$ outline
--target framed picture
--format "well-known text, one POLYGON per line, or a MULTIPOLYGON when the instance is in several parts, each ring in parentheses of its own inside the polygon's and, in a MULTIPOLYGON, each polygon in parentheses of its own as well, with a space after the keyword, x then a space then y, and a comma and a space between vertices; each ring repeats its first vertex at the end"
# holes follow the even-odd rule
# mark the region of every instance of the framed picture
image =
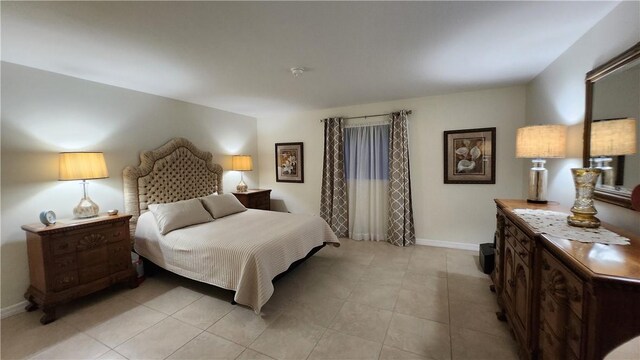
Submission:
POLYGON ((275 143, 276 179, 277 182, 286 182, 303 183, 304 181, 303 154, 303 142, 296 142, 294 143, 275 143))
POLYGON ((496 133, 496 127, 484 128, 444 131, 444 184, 495 184, 495 157, 496 145, 495 141, 496 133))

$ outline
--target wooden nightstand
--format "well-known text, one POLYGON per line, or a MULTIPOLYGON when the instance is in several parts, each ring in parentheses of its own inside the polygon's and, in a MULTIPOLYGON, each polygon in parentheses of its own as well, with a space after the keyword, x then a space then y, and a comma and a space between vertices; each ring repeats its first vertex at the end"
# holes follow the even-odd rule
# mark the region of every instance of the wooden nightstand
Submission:
POLYGON ((131 261, 131 246, 129 228, 130 215, 105 216, 88 219, 74 219, 62 220, 51 226, 37 224, 23 225, 22 229, 26 231, 30 276, 30 286, 24 296, 29 302, 25 310, 32 311, 41 306, 44 312, 40 322, 46 324, 56 320, 56 307, 61 304, 108 287, 115 283, 129 281, 131 287, 137 287, 136 274, 131 261))
POLYGON ((265 190, 259 189, 253 189, 246 192, 232 192, 241 203, 247 208, 267 210, 270 210, 270 189, 265 190))

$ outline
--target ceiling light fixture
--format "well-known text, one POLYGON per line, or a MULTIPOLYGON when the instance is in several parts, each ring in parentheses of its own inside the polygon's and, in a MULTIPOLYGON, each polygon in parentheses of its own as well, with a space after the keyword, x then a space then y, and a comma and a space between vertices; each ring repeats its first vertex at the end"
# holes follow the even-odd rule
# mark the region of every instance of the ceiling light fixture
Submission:
POLYGON ((291 68, 290 70, 294 77, 298 77, 306 70, 302 67, 293 67, 295 68, 291 68))

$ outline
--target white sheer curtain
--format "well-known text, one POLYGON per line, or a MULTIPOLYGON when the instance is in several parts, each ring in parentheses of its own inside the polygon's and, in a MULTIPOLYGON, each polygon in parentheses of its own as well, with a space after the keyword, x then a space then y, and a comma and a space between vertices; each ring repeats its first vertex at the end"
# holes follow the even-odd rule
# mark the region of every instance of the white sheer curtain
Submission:
POLYGON ((389 186, 389 124, 381 125, 361 125, 349 127, 345 127, 344 149, 349 211, 349 238, 357 240, 368 240, 381 241, 385 240, 388 224, 389 186))

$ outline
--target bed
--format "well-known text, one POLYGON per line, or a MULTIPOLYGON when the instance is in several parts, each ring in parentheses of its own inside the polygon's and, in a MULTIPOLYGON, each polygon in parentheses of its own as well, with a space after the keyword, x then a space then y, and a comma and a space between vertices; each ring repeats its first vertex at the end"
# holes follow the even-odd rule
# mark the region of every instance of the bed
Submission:
POLYGON ((222 166, 212 163, 212 153, 201 151, 185 138, 175 138, 157 149, 140 153, 140 165, 126 167, 123 173, 124 183, 125 211, 132 215, 131 228, 135 251, 144 258, 165 269, 182 276, 236 292, 233 301, 251 307, 257 314, 273 294, 273 279, 310 255, 326 244, 340 246, 339 241, 325 221, 316 216, 247 209, 224 216, 210 216, 214 219, 163 233, 157 209, 180 203, 203 203, 205 211, 214 214, 215 210, 208 207, 208 201, 236 200, 232 195, 224 195, 222 187, 222 166))

